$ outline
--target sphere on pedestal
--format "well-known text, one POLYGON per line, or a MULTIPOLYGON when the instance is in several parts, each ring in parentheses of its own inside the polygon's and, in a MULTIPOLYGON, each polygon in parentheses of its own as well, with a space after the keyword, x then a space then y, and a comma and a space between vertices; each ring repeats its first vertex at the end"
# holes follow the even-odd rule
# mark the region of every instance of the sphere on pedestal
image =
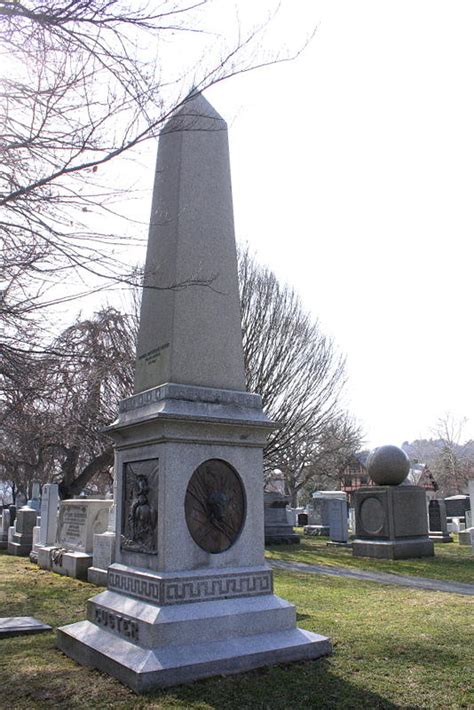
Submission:
POLYGON ((369 475, 373 482, 378 485, 398 485, 402 483, 408 475, 410 468, 410 462, 408 456, 401 448, 391 445, 386 445, 374 449, 369 456, 367 462, 367 467, 369 475))

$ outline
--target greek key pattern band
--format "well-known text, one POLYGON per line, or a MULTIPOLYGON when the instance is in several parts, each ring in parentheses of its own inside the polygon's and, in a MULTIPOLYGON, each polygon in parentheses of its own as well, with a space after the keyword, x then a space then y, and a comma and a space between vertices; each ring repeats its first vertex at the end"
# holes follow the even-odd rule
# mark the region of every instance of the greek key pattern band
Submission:
POLYGON ((214 600, 247 596, 253 596, 271 594, 273 590, 272 575, 271 570, 252 573, 240 573, 193 578, 178 578, 153 581, 133 574, 108 570, 108 589, 114 591, 141 599, 161 606, 166 605, 214 600))

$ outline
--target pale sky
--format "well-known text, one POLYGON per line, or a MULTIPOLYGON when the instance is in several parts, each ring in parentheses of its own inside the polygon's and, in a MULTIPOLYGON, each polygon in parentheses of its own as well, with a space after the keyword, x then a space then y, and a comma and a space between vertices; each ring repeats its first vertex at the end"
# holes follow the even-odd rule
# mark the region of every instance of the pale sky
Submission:
POLYGON ((286 4, 285 28, 290 40, 316 21, 319 29, 309 48, 295 62, 244 76, 210 90, 207 96, 229 123, 236 231, 281 278, 297 288, 305 304, 347 356, 349 382, 347 404, 362 424, 370 446, 430 436, 437 419, 447 411, 469 419, 463 435, 474 438, 474 394, 473 389, 474 345, 472 316, 474 205, 474 2, 458 2, 359 0, 316 2, 303 1, 286 4))
MULTIPOLYGON (((229 124, 236 235, 239 241, 248 242, 259 258, 299 292, 304 304, 347 356, 347 407, 362 424, 370 447, 430 436, 437 419, 449 410, 455 417, 468 417, 464 438, 474 438, 474 397, 472 377, 474 343, 471 310, 474 161, 474 3, 470 1, 402 0, 284 0, 282 10, 269 31, 268 46, 298 48, 312 27, 319 26, 314 39, 299 59, 229 80, 209 90, 206 95, 229 124)), ((243 24, 278 4, 272 0, 220 1, 221 9, 237 6, 243 24)), ((148 218, 155 156, 153 144, 148 144, 149 158, 144 164, 150 190, 139 211, 148 218)))

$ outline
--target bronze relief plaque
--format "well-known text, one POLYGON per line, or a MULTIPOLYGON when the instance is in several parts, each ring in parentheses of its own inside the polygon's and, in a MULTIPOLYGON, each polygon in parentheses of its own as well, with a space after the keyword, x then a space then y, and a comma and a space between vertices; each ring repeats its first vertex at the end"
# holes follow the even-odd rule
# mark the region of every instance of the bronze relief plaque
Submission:
POLYGON ((123 497, 121 531, 121 550, 150 554, 157 554, 157 541, 156 530, 157 526, 158 470, 158 459, 151 459, 146 461, 128 462, 124 465, 123 486, 123 497))
POLYGON ((185 515, 189 531, 193 539, 200 548, 210 553, 218 553, 223 552, 231 547, 239 536, 244 523, 246 511, 245 492, 241 479, 233 467, 228 463, 219 459, 210 459, 201 464, 194 472, 188 484, 185 499, 185 515))

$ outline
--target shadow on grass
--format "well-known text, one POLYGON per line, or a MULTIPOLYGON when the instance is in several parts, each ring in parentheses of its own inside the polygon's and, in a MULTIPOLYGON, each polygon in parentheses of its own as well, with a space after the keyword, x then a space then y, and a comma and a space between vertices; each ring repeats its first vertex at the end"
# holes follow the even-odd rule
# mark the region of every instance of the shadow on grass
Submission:
MULTIPOLYGON (((348 679, 343 679, 332 673, 330 659, 289 664, 260 669, 245 674, 198 682, 191 686, 186 686, 166 691, 168 701, 182 700, 185 707, 208 707, 214 710, 248 710, 252 709, 291 710, 327 709, 336 708, 366 709, 368 708, 389 710, 402 707, 372 692, 358 687, 348 679)), ((163 690, 159 695, 156 691, 146 697, 155 698, 164 697, 163 690)))
MULTIPOLYGON (((16 666, 14 676, 15 689, 12 707, 21 709, 35 707, 74 710, 81 708, 114 708, 114 710, 143 708, 193 710, 289 710, 331 709, 336 708, 394 710, 408 706, 395 704, 375 693, 362 689, 348 679, 343 679, 332 672, 330 659, 317 660, 270 667, 236 675, 211 678, 164 690, 156 690, 140 696, 101 672, 85 668, 67 660, 60 669, 43 668, 40 673, 31 674, 27 664, 16 666)), ((1 692, 7 692, 7 685, 0 682, 1 692)))

